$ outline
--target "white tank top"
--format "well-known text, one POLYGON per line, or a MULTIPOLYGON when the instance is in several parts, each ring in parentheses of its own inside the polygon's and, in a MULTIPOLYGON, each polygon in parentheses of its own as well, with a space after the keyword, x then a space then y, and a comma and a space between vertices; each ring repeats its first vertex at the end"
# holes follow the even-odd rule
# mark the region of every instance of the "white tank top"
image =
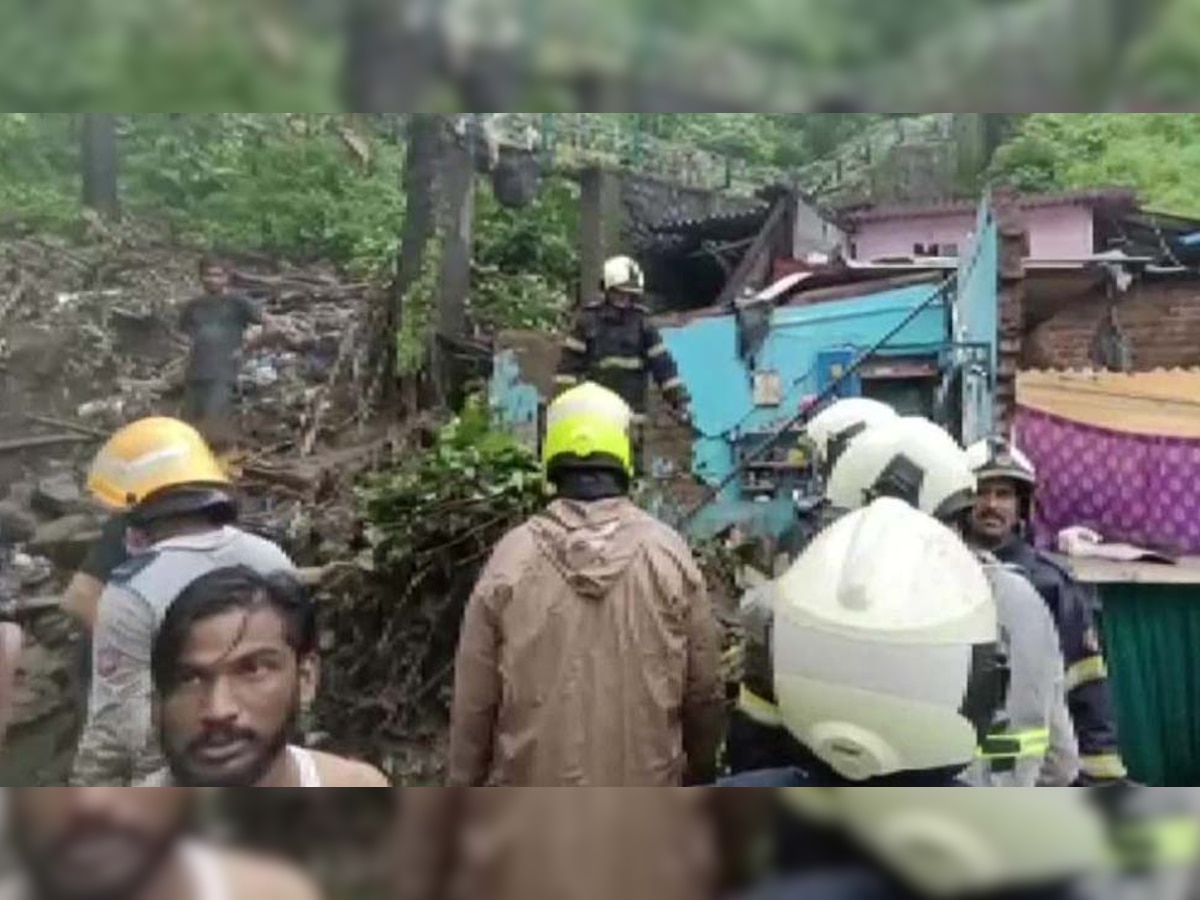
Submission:
POLYGON ((227 880, 222 872, 217 854, 210 848, 198 843, 187 843, 183 849, 183 858, 194 890, 193 895, 194 900, 232 900, 232 896, 227 880))
MULTIPOLYGON (((287 750, 297 771, 300 788, 319 788, 323 787, 314 754, 307 749, 294 746, 288 746, 287 750)), ((163 770, 143 781, 140 786, 147 787, 155 787, 170 786, 172 782, 169 771, 163 770)))

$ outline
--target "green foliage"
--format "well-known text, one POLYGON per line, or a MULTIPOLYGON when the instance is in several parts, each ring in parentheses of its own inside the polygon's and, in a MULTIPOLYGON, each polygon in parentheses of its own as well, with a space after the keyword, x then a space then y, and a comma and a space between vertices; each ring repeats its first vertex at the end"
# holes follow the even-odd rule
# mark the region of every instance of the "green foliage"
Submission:
POLYGON ((995 180, 1029 192, 1109 185, 1136 187, 1147 206, 1182 214, 1200 214, 1200 196, 1195 187, 1200 181, 1200 115, 1192 114, 1035 114, 1027 118, 1014 138, 996 152, 989 175, 995 180))
POLYGON ((577 242, 578 227, 578 199, 576 185, 563 179, 555 179, 545 183, 541 194, 531 207, 518 210, 504 208, 487 189, 479 191, 475 255, 476 275, 472 299, 472 313, 477 324, 489 330, 506 328, 553 329, 561 324, 569 309, 579 270, 577 242))
MULTIPOLYGON (((269 252, 294 258, 327 258, 361 274, 376 274, 390 265, 404 212, 400 180, 403 163, 403 148, 388 140, 373 141, 370 165, 363 166, 339 135, 337 117, 330 114, 225 114, 145 114, 122 117, 119 134, 121 199, 128 214, 164 222, 183 240, 205 246, 269 252)), ((7 218, 29 227, 64 232, 72 230, 80 219, 78 129, 67 114, 0 114, 0 202, 7 218)))
POLYGON ((314 20, 286 14, 280 4, 255 4, 234 0, 42 0, 0 0, 0 95, 8 108, 48 110, 113 109, 144 111, 172 108, 193 111, 230 109, 269 110, 327 110, 336 106, 335 77, 339 60, 337 32, 314 20))
POLYGON ((337 134, 335 117, 324 114, 306 116, 223 114, 192 116, 135 116, 124 146, 125 186, 130 210, 164 214, 183 237, 203 244, 261 250, 293 257, 324 257, 365 272, 376 271, 390 263, 404 209, 399 185, 404 152, 387 141, 374 141, 371 165, 363 167, 337 134))
POLYGON ((78 190, 73 182, 73 173, 79 171, 77 139, 69 117, 65 115, 42 116, 22 113, 0 113, 0 219, 32 229, 59 232, 67 231, 79 222, 80 215, 78 190))
MULTIPOLYGON (((507 433, 491 429, 485 400, 473 396, 460 415, 439 430, 433 447, 394 471, 373 477, 360 491, 363 512, 370 525, 377 569, 415 575, 432 563, 454 568, 480 562, 500 533, 533 513, 545 503, 544 481, 536 457, 507 433)), ((409 591, 419 593, 423 586, 419 579, 407 582, 409 591)))

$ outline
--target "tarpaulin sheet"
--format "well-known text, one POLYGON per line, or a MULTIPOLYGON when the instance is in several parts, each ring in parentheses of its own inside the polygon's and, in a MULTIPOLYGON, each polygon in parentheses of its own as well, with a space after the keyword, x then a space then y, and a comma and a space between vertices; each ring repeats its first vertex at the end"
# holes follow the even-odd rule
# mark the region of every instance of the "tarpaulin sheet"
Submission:
POLYGON ((1081 423, 1023 406, 1018 411, 1016 426, 1017 443, 1038 469, 1039 479, 1034 525, 1038 544, 1050 548, 1059 530, 1077 525, 1091 528, 1110 541, 1126 542, 1179 554, 1200 554, 1200 438, 1136 434, 1081 423))

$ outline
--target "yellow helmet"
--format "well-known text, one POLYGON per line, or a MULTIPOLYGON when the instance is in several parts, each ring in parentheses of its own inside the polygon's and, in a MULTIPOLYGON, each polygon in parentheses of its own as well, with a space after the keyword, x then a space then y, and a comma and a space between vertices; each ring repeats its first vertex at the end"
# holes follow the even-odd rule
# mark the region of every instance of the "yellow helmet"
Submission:
POLYGON ((114 434, 96 456, 88 476, 87 487, 100 503, 115 511, 129 511, 155 495, 171 488, 229 486, 230 481, 205 441, 195 429, 180 420, 161 417, 140 420, 122 428, 114 434))
POLYGON ((546 436, 543 449, 543 463, 548 473, 563 464, 617 466, 628 475, 633 475, 632 449, 629 433, 633 411, 619 395, 597 384, 589 382, 566 391, 549 405, 546 436))

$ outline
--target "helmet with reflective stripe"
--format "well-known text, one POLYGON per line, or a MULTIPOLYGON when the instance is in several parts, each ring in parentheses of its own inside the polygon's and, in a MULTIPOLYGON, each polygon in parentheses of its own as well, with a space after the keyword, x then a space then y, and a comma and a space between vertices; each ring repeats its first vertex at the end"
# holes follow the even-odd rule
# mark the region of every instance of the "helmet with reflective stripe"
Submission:
POLYGON ((875 862, 899 877, 918 895, 935 897, 992 896, 1059 888, 1109 869, 1103 819, 1089 803, 1085 792, 1068 790, 934 790, 906 787, 869 790, 839 789, 838 812, 842 825, 875 862))
POLYGON ((776 585, 772 655, 776 698, 785 727, 811 752, 847 781, 859 782, 906 773, 966 769, 1004 702, 1007 685, 998 640, 997 612, 983 567, 961 539, 945 526, 900 501, 886 497, 844 517, 820 534, 776 585))
POLYGON ((967 450, 968 460, 979 481, 990 479, 1010 479, 1030 489, 1035 488, 1037 483, 1037 474, 1034 466, 1027 456, 1003 437, 993 436, 976 443, 967 450))
POLYGON ((143 419, 122 428, 113 435, 95 457, 88 476, 87 487, 100 503, 115 511, 135 510, 152 502, 159 505, 169 493, 177 499, 169 505, 174 512, 201 508, 221 500, 232 503, 229 493, 230 481, 209 447, 197 431, 182 421, 163 417, 143 419), (182 494, 191 497, 187 502, 178 499, 182 494))
POLYGON ((627 256, 617 256, 606 261, 603 271, 602 287, 606 291, 618 291, 635 294, 643 294, 645 286, 645 280, 643 270, 635 260, 627 256))
POLYGON ((549 476, 559 467, 616 468, 629 475, 633 473, 632 452, 629 432, 633 414, 627 403, 616 393, 594 383, 589 382, 564 392, 549 406, 543 454, 543 463, 549 476))
POLYGON ((846 510, 859 509, 876 498, 886 496, 903 500, 921 511, 942 521, 948 521, 972 506, 977 482, 963 450, 949 434, 929 420, 917 417, 904 417, 869 427, 848 446, 834 465, 827 484, 826 498, 834 508, 846 510))
POLYGON ((806 433, 815 450, 818 465, 828 473, 851 440, 873 425, 898 419, 898 414, 887 404, 868 398, 855 397, 840 400, 829 406, 813 417, 806 427, 806 433))

